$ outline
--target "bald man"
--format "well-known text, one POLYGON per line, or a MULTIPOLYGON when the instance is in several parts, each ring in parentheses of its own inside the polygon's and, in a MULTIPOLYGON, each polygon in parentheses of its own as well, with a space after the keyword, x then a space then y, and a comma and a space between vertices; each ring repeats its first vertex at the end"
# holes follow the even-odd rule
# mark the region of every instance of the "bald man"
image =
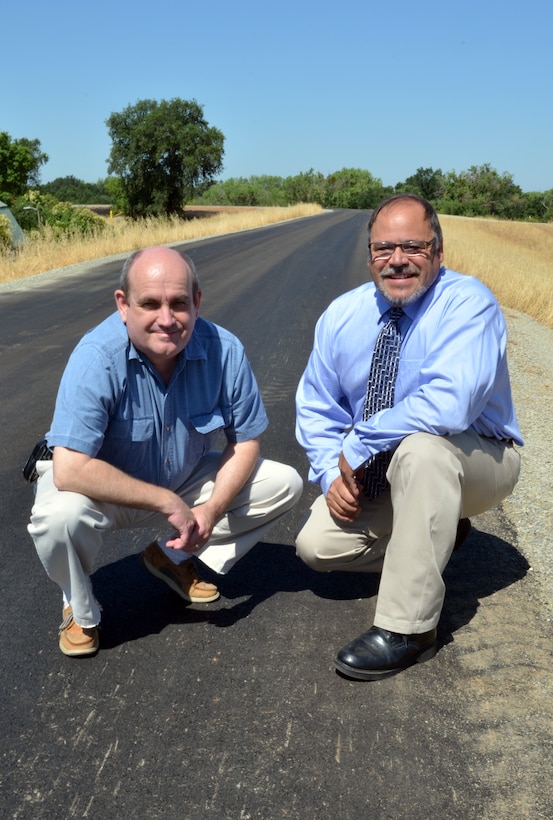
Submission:
POLYGON ((141 556, 144 567, 189 603, 208 603, 220 597, 216 586, 198 576, 199 560, 218 573, 225 573, 299 500, 303 483, 294 468, 260 458, 259 440, 268 422, 255 378, 238 338, 199 316, 201 291, 192 260, 169 248, 155 247, 136 252, 125 261, 115 296, 117 310, 82 339, 72 353, 60 383, 52 424, 45 438, 54 457, 37 462, 38 479, 29 530, 47 574, 63 591, 63 612, 58 644, 65 656, 93 655, 99 648, 100 607, 93 594, 90 578, 105 533, 115 530, 158 526, 168 531, 163 538, 150 544, 141 556), (222 451, 213 449, 221 432, 227 441, 222 451))

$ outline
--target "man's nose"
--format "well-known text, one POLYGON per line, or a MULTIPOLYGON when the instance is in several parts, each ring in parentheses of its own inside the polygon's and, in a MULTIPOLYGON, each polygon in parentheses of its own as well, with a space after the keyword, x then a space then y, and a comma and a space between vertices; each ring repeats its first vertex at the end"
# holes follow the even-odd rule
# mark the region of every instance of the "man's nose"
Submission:
POLYGON ((161 305, 159 313, 159 322, 166 326, 172 325, 174 321, 174 317, 172 309, 169 305, 161 305))
POLYGON ((400 245, 396 245, 392 254, 389 259, 388 264, 394 267, 401 267, 409 264, 409 259, 405 253, 402 249, 400 245))

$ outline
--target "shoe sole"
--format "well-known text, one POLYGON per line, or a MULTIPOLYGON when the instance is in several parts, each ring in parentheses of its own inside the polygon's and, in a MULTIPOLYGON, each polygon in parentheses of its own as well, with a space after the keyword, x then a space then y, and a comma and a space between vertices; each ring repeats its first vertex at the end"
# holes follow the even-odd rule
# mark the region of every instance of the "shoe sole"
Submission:
POLYGON ((83 657, 92 655, 99 651, 99 643, 96 646, 84 649, 68 649, 63 645, 61 639, 59 642, 59 648, 62 653, 66 656, 71 657, 83 657))
POLYGON ((211 596, 199 597, 191 596, 183 592, 181 588, 168 576, 148 562, 147 558, 142 554, 141 561, 143 566, 151 574, 164 582, 180 597, 184 600, 190 603, 210 603, 216 601, 220 596, 219 590, 211 596))
POLYGON ((346 677, 358 680, 364 680, 369 681, 374 680, 378 680, 392 676, 404 670, 417 663, 422 663, 432 659, 437 654, 438 648, 438 643, 436 641, 418 655, 409 660, 406 664, 391 669, 371 670, 356 669, 344 663, 337 658, 334 659, 333 664, 337 671, 346 677))

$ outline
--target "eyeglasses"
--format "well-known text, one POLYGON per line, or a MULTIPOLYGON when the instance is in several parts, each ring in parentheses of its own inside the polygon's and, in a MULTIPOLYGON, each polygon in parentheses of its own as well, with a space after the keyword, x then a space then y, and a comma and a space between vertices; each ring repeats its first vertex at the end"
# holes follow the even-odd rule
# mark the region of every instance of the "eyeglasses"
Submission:
POLYGON ((434 245, 435 239, 427 241, 421 240, 409 240, 405 242, 398 243, 386 242, 373 242, 368 244, 372 259, 380 260, 381 259, 389 259, 394 253, 396 248, 401 248, 402 253, 409 257, 413 257, 419 255, 426 255, 429 248, 434 245))

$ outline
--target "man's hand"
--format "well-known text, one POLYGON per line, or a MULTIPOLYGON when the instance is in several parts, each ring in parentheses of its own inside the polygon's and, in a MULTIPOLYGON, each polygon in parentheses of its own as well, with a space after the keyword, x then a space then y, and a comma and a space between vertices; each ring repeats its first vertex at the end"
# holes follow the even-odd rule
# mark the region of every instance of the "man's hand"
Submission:
POLYGON ((199 543, 200 539, 200 530, 194 512, 175 493, 174 498, 175 510, 167 513, 167 520, 175 530, 175 534, 171 539, 167 541, 167 546, 171 548, 188 552, 196 552, 200 547, 199 543))
POLYGON ((179 511, 173 515, 168 516, 169 523, 175 527, 176 532, 174 537, 167 541, 167 546, 174 549, 178 549, 188 552, 198 552, 208 542, 218 518, 209 506, 209 502, 190 509, 182 502, 185 509, 184 515, 179 511))
POLYGON ((339 465, 341 476, 335 479, 328 491, 326 499, 331 514, 337 519, 350 522, 354 520, 359 514, 361 509, 359 501, 360 491, 360 483, 357 472, 354 472, 342 454, 339 459, 339 465))
POLYGON ((55 447, 53 458, 54 482, 58 490, 78 492, 98 501, 157 512, 165 516, 175 531, 174 537, 167 542, 167 546, 189 552, 197 552, 207 543, 217 522, 253 472, 259 456, 259 439, 253 439, 240 443, 228 443, 222 453, 211 497, 206 502, 191 509, 177 494, 167 488, 159 487, 129 476, 106 462, 64 447, 55 447))
POLYGON ((225 513, 234 498, 241 490, 255 468, 260 450, 258 438, 239 443, 228 443, 222 452, 211 496, 207 501, 190 509, 182 502, 183 506, 193 518, 194 526, 190 527, 190 518, 181 508, 174 515, 168 515, 168 520, 177 531, 175 537, 167 542, 167 546, 189 552, 197 552, 209 541, 214 527, 225 513))

